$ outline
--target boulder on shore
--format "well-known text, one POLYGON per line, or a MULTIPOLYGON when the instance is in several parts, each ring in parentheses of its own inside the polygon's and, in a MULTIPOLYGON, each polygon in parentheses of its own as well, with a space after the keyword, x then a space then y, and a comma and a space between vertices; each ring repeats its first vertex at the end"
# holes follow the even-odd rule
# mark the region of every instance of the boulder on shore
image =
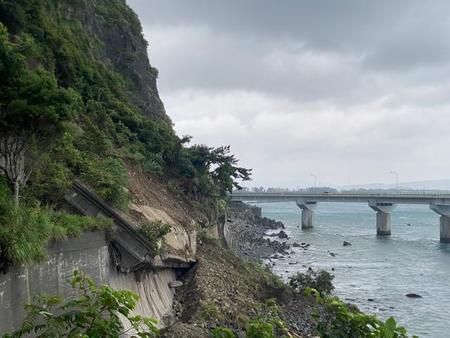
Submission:
POLYGON ((282 229, 278 234, 278 237, 282 239, 288 239, 289 237, 286 232, 285 233, 282 229))

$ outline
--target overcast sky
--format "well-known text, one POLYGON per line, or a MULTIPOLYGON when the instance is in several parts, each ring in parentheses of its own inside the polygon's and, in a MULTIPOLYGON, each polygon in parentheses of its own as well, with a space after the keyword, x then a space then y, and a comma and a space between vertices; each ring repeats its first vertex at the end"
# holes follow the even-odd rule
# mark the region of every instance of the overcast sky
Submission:
POLYGON ((139 15, 149 47, 150 62, 160 70, 158 84, 161 97, 178 133, 193 135, 193 142, 217 146, 229 143, 243 165, 254 169, 253 181, 248 186, 302 187, 314 184, 311 174, 316 174, 319 184, 340 185, 379 182, 392 183, 395 179, 389 172, 393 170, 399 173, 400 181, 411 181, 450 178, 450 1, 402 1, 266 0, 128 0, 129 4, 139 15))

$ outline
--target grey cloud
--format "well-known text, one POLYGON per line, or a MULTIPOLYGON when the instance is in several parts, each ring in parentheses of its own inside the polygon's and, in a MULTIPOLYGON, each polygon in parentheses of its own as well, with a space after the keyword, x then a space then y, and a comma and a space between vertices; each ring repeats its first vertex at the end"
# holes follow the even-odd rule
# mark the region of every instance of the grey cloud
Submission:
POLYGON ((411 71, 421 66, 424 70, 418 81, 424 81, 423 76, 430 77, 429 73, 442 73, 441 68, 449 65, 450 50, 446 32, 450 29, 446 15, 450 5, 438 0, 425 7, 421 1, 288 1, 180 1, 155 1, 133 0, 129 3, 137 10, 143 21, 146 34, 150 41, 151 59, 161 71, 160 86, 162 90, 175 90, 187 87, 214 89, 240 88, 246 90, 261 90, 274 94, 303 98, 307 100, 330 99, 341 102, 368 100, 379 94, 378 84, 373 81, 372 72, 396 72, 405 77, 394 81, 411 81, 411 71), (321 64, 311 64, 304 59, 308 54, 311 59, 323 60, 321 64), (274 64, 276 55, 278 55, 278 65, 274 64))
POLYGON ((144 27, 149 33, 154 32, 154 45, 163 45, 158 39, 165 39, 174 43, 166 43, 166 49, 152 60, 158 68, 160 64, 160 87, 164 90, 175 90, 188 87, 212 90, 229 89, 260 90, 271 94, 312 100, 337 97, 346 95, 362 85, 360 74, 356 71, 361 61, 358 57, 313 50, 302 47, 292 48, 289 43, 283 41, 271 44, 264 41, 255 42, 247 38, 234 39, 229 36, 218 36, 207 30, 191 28, 164 29, 159 27, 151 28, 144 27), (186 46, 183 41, 189 41, 190 46, 186 46))
POLYGON ((195 142, 217 145, 230 143, 244 164, 255 169, 255 185, 307 185, 312 171, 325 183, 346 184, 383 181, 390 178, 388 171, 397 169, 405 181, 448 177, 450 162, 444 160, 450 147, 450 137, 446 131, 450 121, 450 41, 448 37, 450 30, 450 2, 442 0, 429 1, 411 0, 388 1, 348 0, 343 1, 257 0, 235 1, 203 0, 129 0, 130 4, 140 16, 149 45, 150 61, 161 70, 158 82, 161 95, 179 133, 193 135, 195 142))
POLYGON ((379 19, 383 19, 387 23, 395 22, 404 15, 404 10, 411 1, 363 1, 359 0, 343 1, 322 0, 312 1, 285 0, 281 1, 264 0, 226 1, 194 0, 196 1, 170 0, 163 1, 155 0, 130 0, 130 5, 137 10, 145 24, 150 25, 158 24, 179 25, 202 25, 206 24, 211 27, 217 32, 227 32, 239 35, 246 34, 277 39, 281 36, 288 36, 305 41, 312 46, 320 46, 326 48, 333 48, 340 45, 352 45, 351 41, 366 41, 369 34, 373 37, 377 36, 380 31, 379 19))

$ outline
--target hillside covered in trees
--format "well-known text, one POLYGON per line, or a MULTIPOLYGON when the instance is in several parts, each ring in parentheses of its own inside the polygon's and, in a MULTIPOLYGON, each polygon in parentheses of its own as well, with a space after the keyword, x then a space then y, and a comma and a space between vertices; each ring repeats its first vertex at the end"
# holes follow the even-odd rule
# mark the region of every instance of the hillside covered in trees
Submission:
POLYGON ((166 114, 156 88, 157 69, 150 66, 147 55, 147 43, 143 38, 139 20, 123 0, 101 1, 72 0, 54 1, 15 1, 1 0, 0 5, 0 88, 1 122, 0 130, 2 169, 11 186, 23 191, 24 198, 37 199, 46 203, 57 201, 73 177, 79 177, 94 188, 109 202, 117 206, 125 206, 127 201, 126 190, 127 180, 124 162, 129 161, 138 164, 141 169, 164 180, 173 179, 183 192, 195 198, 222 196, 232 188, 235 178, 249 178, 249 171, 235 166, 237 161, 227 147, 214 149, 199 145, 187 147, 190 137, 179 137, 174 133, 170 119, 166 114))
MULTIPOLYGON (((131 166, 161 182, 174 192, 185 196, 188 200, 201 201, 203 205, 214 206, 237 184, 236 179, 248 179, 251 171, 237 166, 237 160, 229 151, 229 147, 210 148, 204 145, 189 145, 190 136, 179 137, 175 133, 170 119, 166 114, 156 87, 157 69, 149 65, 147 47, 138 18, 123 0, 101 0, 97 1, 79 0, 0 0, 0 166, 4 194, 13 194, 17 204, 27 207, 49 205, 51 209, 57 207, 74 178, 80 179, 94 189, 109 204, 126 210, 129 200, 129 180, 127 166, 131 166)), ((0 247, 7 245, 4 238, 0 238, 0 247)))

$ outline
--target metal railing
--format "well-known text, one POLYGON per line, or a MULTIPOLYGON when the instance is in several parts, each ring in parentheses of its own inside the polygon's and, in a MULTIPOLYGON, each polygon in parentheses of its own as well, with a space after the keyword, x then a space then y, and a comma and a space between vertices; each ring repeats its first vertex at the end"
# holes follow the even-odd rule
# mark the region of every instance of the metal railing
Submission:
POLYGON ((414 197, 421 198, 419 197, 431 198, 450 197, 450 191, 434 192, 430 192, 426 191, 422 192, 412 191, 388 192, 367 193, 355 192, 329 193, 325 192, 321 193, 301 192, 254 192, 238 191, 233 193, 229 196, 244 197, 327 197, 325 196, 333 197, 343 197, 347 196, 352 197, 414 197))

